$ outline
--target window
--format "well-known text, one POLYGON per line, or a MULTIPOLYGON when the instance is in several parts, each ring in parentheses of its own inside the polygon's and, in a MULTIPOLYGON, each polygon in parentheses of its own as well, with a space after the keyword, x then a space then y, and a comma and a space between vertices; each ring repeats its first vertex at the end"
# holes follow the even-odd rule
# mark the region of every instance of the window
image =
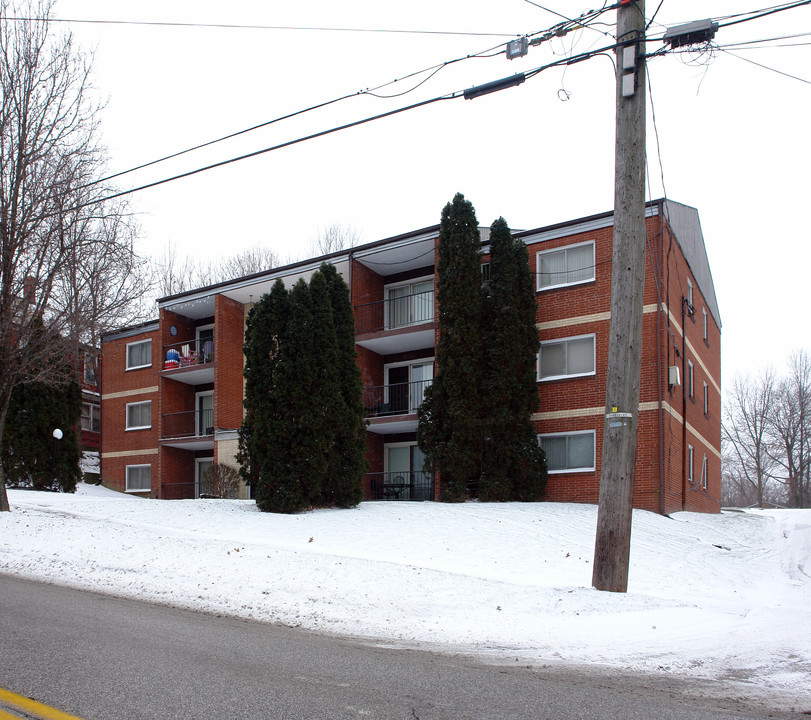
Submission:
POLYGON ((151 366, 151 358, 152 340, 147 340, 128 344, 126 352, 126 369, 128 370, 151 366))
POLYGON ((434 363, 432 358, 406 364, 386 365, 384 369, 386 382, 384 396, 384 402, 390 414, 416 413, 423 401, 425 390, 432 384, 434 363))
POLYGON ((82 407, 81 422, 81 426, 82 430, 94 432, 100 432, 100 406, 92 403, 83 403, 82 407))
POLYGON ((84 352, 84 384, 89 385, 97 385, 96 369, 97 361, 96 356, 89 352, 84 352))
POLYGON ((595 335, 589 335, 540 343, 538 376, 540 380, 547 380, 565 377, 590 375, 595 373, 595 335))
POLYGON ((687 284, 688 282, 687 301, 690 306, 693 306, 693 283, 688 277, 687 284))
POLYGON ((688 373, 687 383, 688 395, 690 398, 694 398, 694 367, 692 362, 689 360, 687 364, 688 368, 688 373))
POLYGON ((703 398, 704 414, 709 416, 708 399, 708 385, 705 381, 703 384, 703 398))
POLYGON ((694 454, 694 449, 692 445, 688 445, 687 468, 687 475, 688 483, 693 485, 693 476, 694 454))
POLYGON ((431 321, 434 319, 434 286, 433 279, 386 288, 386 329, 393 329, 431 321))
POLYGON ((126 467, 126 492, 149 492, 151 489, 151 465, 135 465, 126 467))
POLYGON ((145 402, 126 404, 126 429, 130 430, 151 428, 151 400, 145 402))
POLYGON ((706 308, 702 308, 703 318, 703 340, 708 344, 708 314, 706 308))
POLYGON ((481 264, 482 282, 485 283, 490 281, 491 277, 491 273, 490 262, 488 261, 481 264))
POLYGON ((572 432, 574 433, 539 435, 540 444, 546 455, 548 472, 574 472, 593 471, 595 467, 595 431, 572 432))
POLYGON ((707 457, 705 454, 703 457, 701 473, 700 484, 703 489, 707 489, 707 474, 708 470, 707 463, 707 457))
POLYGON ((595 278, 594 241, 558 249, 539 252, 537 256, 537 273, 538 277, 537 286, 538 290, 570 285, 591 281, 595 278))

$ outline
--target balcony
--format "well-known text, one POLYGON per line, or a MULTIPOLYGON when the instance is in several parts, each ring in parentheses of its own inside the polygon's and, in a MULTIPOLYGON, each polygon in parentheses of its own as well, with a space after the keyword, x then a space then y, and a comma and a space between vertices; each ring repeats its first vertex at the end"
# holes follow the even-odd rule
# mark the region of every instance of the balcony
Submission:
POLYGON ((385 434, 408 432, 415 432, 417 425, 417 410, 423 401, 425 390, 432 384, 432 379, 411 382, 369 387, 364 388, 364 406, 366 410, 366 416, 370 421, 369 430, 376 433, 385 434))
POLYGON ((394 472, 368 473, 366 477, 368 490, 367 500, 376 500, 425 501, 434 499, 434 489, 433 474, 420 471, 396 471, 394 472))
POLYGON ((213 420, 213 409, 206 409, 202 410, 181 412, 164 414, 160 444, 192 450, 213 448, 214 425, 213 420))
POLYGON ((356 306, 355 311, 357 343, 379 354, 390 354, 433 347, 436 324, 434 320, 434 290, 395 297, 384 300, 356 306))
POLYGON ((164 359, 163 374, 175 380, 189 384, 198 384, 214 382, 214 369, 215 355, 213 338, 198 338, 197 340, 183 341, 169 345, 163 346, 164 359))

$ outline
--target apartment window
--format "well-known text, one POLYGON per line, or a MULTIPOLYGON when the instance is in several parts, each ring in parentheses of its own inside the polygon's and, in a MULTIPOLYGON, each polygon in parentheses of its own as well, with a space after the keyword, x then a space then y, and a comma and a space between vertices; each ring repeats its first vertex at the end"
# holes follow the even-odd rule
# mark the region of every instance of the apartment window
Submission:
POLYGON ((582 283, 594 280, 595 274, 594 241, 552 250, 542 251, 537 254, 537 289, 540 290, 582 283))
POLYGON ((128 370, 151 366, 151 358, 152 340, 147 340, 128 344, 126 351, 126 369, 128 370))
POLYGON ((89 385, 97 385, 96 368, 97 360, 95 355, 89 352, 84 352, 84 384, 89 385))
POLYGON ((394 329, 431 321, 434 319, 434 283, 432 279, 386 288, 386 329, 394 329))
POLYGON ((705 381, 703 384, 703 398, 704 414, 709 416, 708 397, 708 385, 705 381))
POLYGON ((694 398, 694 367, 692 362, 688 360, 687 366, 688 370, 687 372, 688 376, 687 381, 688 396, 691 398, 694 398))
POLYGON ((706 308, 702 308, 703 320, 703 340, 708 344, 708 314, 706 308))
POLYGON ((491 272, 490 261, 481 263, 482 282, 485 283, 490 281, 491 277, 491 272))
POLYGON ((707 489, 707 484, 708 464, 706 455, 703 456, 700 482, 702 489, 707 489))
POLYGON ((690 306, 694 305, 693 304, 693 285, 692 281, 688 277, 687 283, 688 285, 687 300, 690 306))
POLYGON ((81 422, 81 426, 82 430, 94 432, 100 432, 100 406, 92 403, 83 403, 82 407, 81 422))
POLYGON ((548 380, 575 376, 592 375, 595 371, 595 335, 588 335, 540 343, 538 376, 540 380, 548 380))
POLYGON ((126 492, 149 492, 151 489, 151 465, 135 465, 126 467, 126 492))
POLYGON ((126 404, 126 429, 131 430, 146 429, 151 428, 151 401, 145 402, 126 404))
POLYGON ((687 468, 687 475, 688 483, 692 485, 693 481, 694 449, 692 445, 688 445, 687 468))
POLYGON ((538 438, 546 456, 547 468, 550 473, 559 472, 576 472, 593 471, 595 467, 595 431, 582 431, 578 432, 542 435, 538 438))

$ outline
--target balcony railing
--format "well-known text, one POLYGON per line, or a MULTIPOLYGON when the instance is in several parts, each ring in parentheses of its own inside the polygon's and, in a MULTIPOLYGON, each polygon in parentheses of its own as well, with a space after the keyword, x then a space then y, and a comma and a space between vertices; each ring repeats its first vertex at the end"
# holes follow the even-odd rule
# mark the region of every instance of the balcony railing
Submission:
POLYGON ((206 339, 200 338, 196 340, 184 341, 164 346, 164 366, 165 370, 187 367, 209 364, 214 362, 214 341, 210 338, 206 339))
POLYGON ((364 388, 364 405, 367 417, 376 417, 411 414, 416 413, 424 398, 425 391, 432 383, 432 379, 364 388))
POLYGON ((357 306, 355 312, 357 334, 364 334, 404 328, 433 321, 434 317, 434 290, 407 295, 357 306))
POLYGON ((433 474, 421 471, 403 471, 399 472, 368 473, 367 477, 370 500, 404 500, 421 501, 434 499, 434 489, 433 474))
POLYGON ((163 419, 163 438, 201 437, 214 435, 213 416, 213 408, 205 410, 192 411, 164 414, 163 419))

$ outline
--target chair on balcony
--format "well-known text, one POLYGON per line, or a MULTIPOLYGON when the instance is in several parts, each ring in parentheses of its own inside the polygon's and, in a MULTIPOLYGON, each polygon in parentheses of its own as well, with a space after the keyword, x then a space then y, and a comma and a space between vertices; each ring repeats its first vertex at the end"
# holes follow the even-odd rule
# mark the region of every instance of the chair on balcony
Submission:
POLYGON ((214 355, 214 343, 210 340, 206 340, 202 345, 202 355, 200 361, 202 363, 208 363, 213 361, 214 355))

